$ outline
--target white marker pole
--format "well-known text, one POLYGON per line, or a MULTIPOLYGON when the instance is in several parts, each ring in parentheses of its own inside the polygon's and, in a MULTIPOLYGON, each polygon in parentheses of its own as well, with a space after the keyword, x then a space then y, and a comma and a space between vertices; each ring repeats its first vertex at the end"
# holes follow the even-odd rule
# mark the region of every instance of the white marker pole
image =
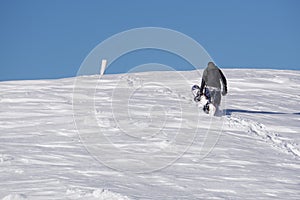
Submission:
POLYGON ((106 59, 102 59, 101 68, 100 73, 101 77, 104 73, 106 68, 107 62, 107 60, 106 59))

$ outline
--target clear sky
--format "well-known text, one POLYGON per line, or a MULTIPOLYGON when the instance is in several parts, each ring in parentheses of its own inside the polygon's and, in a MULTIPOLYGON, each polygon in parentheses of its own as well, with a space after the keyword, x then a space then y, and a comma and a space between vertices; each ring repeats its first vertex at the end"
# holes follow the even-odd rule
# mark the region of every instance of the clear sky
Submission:
MULTIPOLYGON (((0 0, 0 81, 7 80, 57 78, 75 76, 83 60, 94 47, 104 40, 115 34, 129 29, 141 27, 162 27, 172 29, 183 33, 191 37, 203 46, 221 68, 257 68, 290 69, 300 70, 300 0, 207 0, 203 1, 197 0, 90 0, 0 0)), ((152 62, 146 54, 157 56, 158 52, 149 51, 129 57, 125 63, 132 66, 139 64, 152 62)), ((120 73, 123 69, 116 67, 110 69, 109 73, 120 73)), ((175 69, 182 70, 190 68, 178 65, 175 69)), ((165 55, 164 59, 173 59, 165 55)), ((159 63, 159 57, 154 61, 159 63)), ((172 65, 173 61, 165 64, 172 65)))

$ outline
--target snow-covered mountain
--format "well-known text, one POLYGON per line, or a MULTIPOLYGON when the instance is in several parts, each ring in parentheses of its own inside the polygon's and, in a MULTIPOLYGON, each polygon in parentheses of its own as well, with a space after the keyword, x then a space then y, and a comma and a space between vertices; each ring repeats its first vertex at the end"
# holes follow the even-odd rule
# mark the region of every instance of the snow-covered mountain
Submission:
POLYGON ((202 112, 192 100, 191 86, 200 82, 201 71, 175 72, 152 72, 96 76, 84 76, 73 78, 54 80, 18 81, 0 82, 0 199, 186 199, 300 199, 300 71, 228 69, 223 71, 228 80, 228 95, 223 100, 222 106, 224 114, 220 117, 211 117, 202 112))

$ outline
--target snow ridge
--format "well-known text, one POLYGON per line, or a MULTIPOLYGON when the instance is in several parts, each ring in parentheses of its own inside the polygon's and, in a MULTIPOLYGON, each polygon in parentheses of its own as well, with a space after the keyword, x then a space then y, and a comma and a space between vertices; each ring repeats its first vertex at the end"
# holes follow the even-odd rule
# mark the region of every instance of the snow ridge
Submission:
POLYGON ((110 200, 131 200, 126 196, 124 196, 117 193, 115 193, 105 189, 97 189, 90 191, 82 189, 76 188, 72 188, 74 189, 68 189, 66 193, 69 199, 85 199, 110 200))
MULTIPOLYGON (((177 91, 175 91, 168 87, 161 87, 160 89, 154 90, 155 93, 159 93, 162 94, 167 95, 171 98, 178 98, 188 103, 194 103, 194 102, 191 98, 191 94, 187 96, 188 92, 184 94, 183 94, 177 91)), ((134 75, 135 74, 129 75, 127 74, 123 76, 120 78, 126 80, 129 87, 132 88, 136 89, 137 88, 141 88, 144 86, 145 82, 146 81, 142 79, 134 75)))
POLYGON ((228 124, 231 127, 236 127, 241 128, 246 131, 246 132, 251 133, 262 139, 277 149, 281 150, 282 151, 293 155, 297 158, 300 158, 300 150, 298 146, 298 144, 287 138, 285 138, 276 133, 271 132, 267 130, 266 126, 258 122, 252 121, 254 120, 244 119, 238 116, 229 116, 228 118, 227 116, 228 124))
POLYGON ((28 199, 26 195, 22 194, 10 194, 6 196, 1 200, 24 200, 28 199))

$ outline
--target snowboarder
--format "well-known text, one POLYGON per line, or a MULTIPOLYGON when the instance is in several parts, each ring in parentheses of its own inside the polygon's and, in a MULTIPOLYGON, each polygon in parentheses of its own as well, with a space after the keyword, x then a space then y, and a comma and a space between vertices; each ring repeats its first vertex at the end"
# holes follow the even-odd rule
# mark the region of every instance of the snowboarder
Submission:
POLYGON ((196 96, 194 100, 196 101, 200 101, 201 96, 204 95, 208 100, 207 104, 205 105, 204 106, 203 110, 208 113, 209 111, 209 104, 213 104, 213 105, 217 111, 218 110, 221 100, 221 81, 223 87, 222 94, 224 97, 227 93, 227 82, 225 77, 221 70, 212 62, 209 62, 208 65, 204 71, 202 76, 202 80, 199 95, 196 96))

